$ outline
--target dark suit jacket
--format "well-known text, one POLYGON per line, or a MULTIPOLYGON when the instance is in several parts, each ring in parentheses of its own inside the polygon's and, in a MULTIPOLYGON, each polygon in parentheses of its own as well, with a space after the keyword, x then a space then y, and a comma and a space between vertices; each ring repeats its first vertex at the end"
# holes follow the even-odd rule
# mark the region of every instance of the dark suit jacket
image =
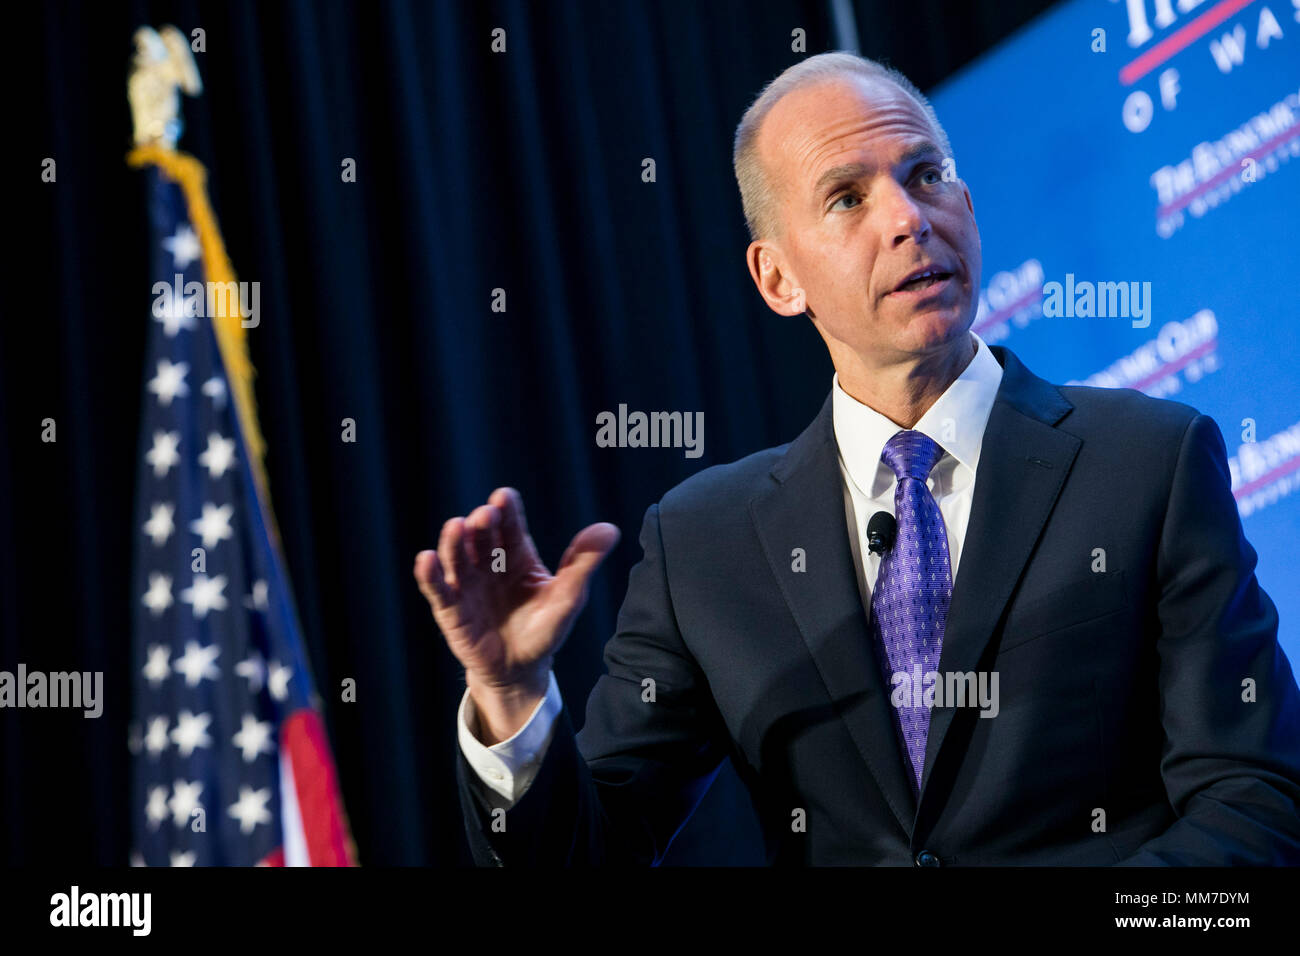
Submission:
POLYGON ((888 684, 877 665, 850 550, 829 396, 816 420, 794 442, 695 474, 646 511, 640 540, 645 556, 636 566, 578 735, 565 709, 536 778, 497 833, 468 782, 472 770, 457 751, 461 800, 474 857, 481 865, 657 864, 728 756, 752 795, 772 864, 994 865, 1127 863, 1204 865, 1300 863, 1300 692, 1277 639, 1278 611, 1255 579, 1256 554, 1243 535, 1232 493, 1223 439, 1214 421, 1186 405, 1125 390, 1050 385, 1003 347, 991 347, 1005 371, 985 432, 970 519, 947 620, 939 671, 997 671, 1001 712, 990 720, 973 707, 933 709, 919 800, 894 728, 888 684), (792 570, 795 548, 806 552, 806 572, 792 570), (654 680, 655 701, 643 700, 643 679, 654 680), (1104 549, 1105 572, 1094 572, 1095 549, 1104 549))

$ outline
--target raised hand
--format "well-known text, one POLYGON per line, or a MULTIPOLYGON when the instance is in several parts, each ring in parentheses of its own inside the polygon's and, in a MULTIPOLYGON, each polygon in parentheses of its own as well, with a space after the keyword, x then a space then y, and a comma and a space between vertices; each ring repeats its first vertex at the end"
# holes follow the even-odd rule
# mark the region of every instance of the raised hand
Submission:
POLYGON ((466 669, 466 680, 480 717, 478 732, 480 739, 509 737, 525 722, 546 691, 551 662, 586 601, 590 577, 621 536, 616 526, 602 522, 584 528, 572 539, 553 576, 543 564, 528 533, 521 496, 513 488, 497 488, 485 503, 465 517, 452 518, 444 524, 436 552, 427 549, 415 556, 414 575, 453 654, 466 669))

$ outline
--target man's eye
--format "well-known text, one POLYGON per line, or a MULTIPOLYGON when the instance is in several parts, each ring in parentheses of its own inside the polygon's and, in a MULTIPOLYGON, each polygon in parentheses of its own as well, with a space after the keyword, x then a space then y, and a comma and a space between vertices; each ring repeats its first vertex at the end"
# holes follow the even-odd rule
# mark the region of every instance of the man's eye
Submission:
POLYGON ((835 200, 830 209, 843 208, 841 205, 845 200, 852 200, 860 202, 859 198, 854 193, 847 193, 835 200))
POLYGON ((929 167, 921 173, 921 178, 923 182, 928 185, 933 185, 942 181, 942 177, 938 169, 934 167, 929 167))

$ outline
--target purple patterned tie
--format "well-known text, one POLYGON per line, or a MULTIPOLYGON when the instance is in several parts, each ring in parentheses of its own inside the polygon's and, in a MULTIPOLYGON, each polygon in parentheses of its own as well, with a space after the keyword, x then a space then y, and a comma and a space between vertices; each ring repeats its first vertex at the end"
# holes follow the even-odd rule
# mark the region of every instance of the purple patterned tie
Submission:
POLYGON ((880 457, 898 476, 894 499, 897 530, 895 542, 882 558, 871 600, 873 632, 878 658, 883 648, 887 694, 894 694, 893 673, 907 673, 914 697, 896 710, 903 741, 920 789, 931 712, 920 704, 925 684, 916 682, 915 676, 937 671, 952 588, 951 568, 946 531, 940 510, 925 481, 945 450, 921 431, 907 430, 896 433, 886 444, 880 457))

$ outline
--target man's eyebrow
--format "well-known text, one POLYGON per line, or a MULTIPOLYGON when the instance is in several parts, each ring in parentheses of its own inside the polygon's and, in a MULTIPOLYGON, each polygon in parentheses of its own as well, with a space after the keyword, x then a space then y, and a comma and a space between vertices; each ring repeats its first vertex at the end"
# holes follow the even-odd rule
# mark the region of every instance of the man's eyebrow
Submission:
MULTIPOLYGON (((859 178, 872 171, 873 167, 863 163, 849 163, 832 167, 821 174, 814 186, 814 195, 820 197, 831 186, 859 178)), ((938 156, 942 153, 933 142, 923 141, 910 147, 900 156, 898 165, 905 165, 928 155, 938 156)))
POLYGON ((941 155, 941 151, 933 142, 927 141, 923 141, 907 149, 900 158, 900 165, 904 165, 930 154, 937 156, 941 155))
POLYGON ((814 195, 818 196, 823 195, 827 188, 839 183, 859 178, 871 171, 871 167, 863 163, 851 163, 836 166, 827 170, 819 177, 814 186, 814 195))

